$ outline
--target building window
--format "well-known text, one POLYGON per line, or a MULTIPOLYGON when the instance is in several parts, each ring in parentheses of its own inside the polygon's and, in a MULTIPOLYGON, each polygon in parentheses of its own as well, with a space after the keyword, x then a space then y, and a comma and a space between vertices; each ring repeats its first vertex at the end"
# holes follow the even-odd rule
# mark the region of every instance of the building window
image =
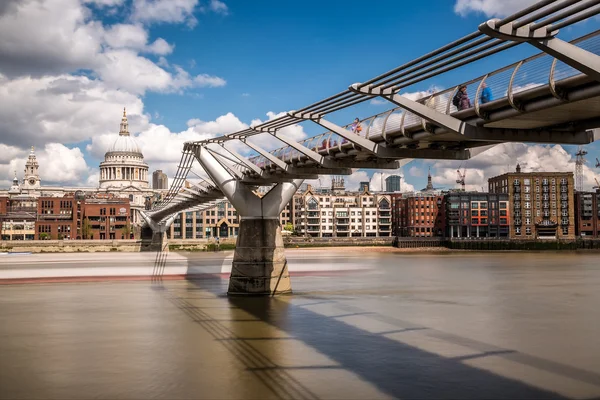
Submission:
POLYGON ((569 234, 568 229, 568 227, 567 226, 563 226, 562 229, 562 231, 563 235, 567 235, 569 234))
POLYGON ((526 227, 526 235, 531 235, 531 229, 530 227, 526 227))
POLYGON ((519 227, 515 227, 515 234, 517 235, 521 235, 521 228, 519 227))

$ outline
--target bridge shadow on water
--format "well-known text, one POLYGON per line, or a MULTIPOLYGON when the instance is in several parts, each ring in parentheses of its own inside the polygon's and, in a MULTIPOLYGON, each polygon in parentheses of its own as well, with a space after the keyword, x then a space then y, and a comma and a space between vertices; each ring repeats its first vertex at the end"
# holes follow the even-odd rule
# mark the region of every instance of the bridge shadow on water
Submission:
MULTIPOLYGON (((339 320, 343 316, 374 314, 375 319, 383 321, 388 317, 375 313, 357 311, 348 306, 349 314, 328 316, 309 310, 306 305, 337 302, 326 297, 295 295, 283 298, 271 297, 226 297, 228 280, 218 269, 202 267, 205 261, 188 258, 187 293, 205 293, 223 300, 225 308, 243 311, 253 319, 230 319, 225 321, 242 323, 233 328, 212 317, 199 306, 186 300, 185 296, 168 295, 171 302, 207 331, 233 354, 268 387, 281 398, 319 398, 289 373, 296 369, 340 369, 349 371, 388 395, 401 398, 538 399, 558 399, 566 397, 485 370, 466 365, 464 361, 491 356, 506 356, 515 361, 542 369, 593 384, 600 384, 599 377, 592 373, 506 349, 481 350, 475 354, 458 357, 444 357, 392 339, 384 335, 430 329, 426 327, 412 326, 386 332, 372 333, 339 320), (311 365, 291 367, 278 364, 277 354, 255 348, 251 343, 256 340, 270 341, 294 339, 303 343, 335 362, 336 366, 311 365), (243 323, 248 321, 261 321, 287 334, 290 338, 272 337, 254 337, 246 332, 243 323), (315 300, 309 304, 294 304, 296 299, 315 300)), ((154 288, 169 292, 162 282, 161 276, 169 253, 157 252, 155 269, 154 288)), ((224 261, 228 256, 222 252, 213 254, 211 261, 224 261)), ((469 343, 469 338, 456 337, 449 339, 461 344, 469 343)))
MULTIPOLYGON (((381 334, 371 333, 330 317, 325 316, 278 298, 260 297, 230 297, 226 299, 232 308, 240 309, 311 347, 339 364, 337 368, 350 371, 389 395, 402 398, 456 398, 487 399, 496 398, 549 399, 564 398, 554 393, 463 364, 464 358, 446 358, 388 338, 381 334)), ((226 282, 220 276, 200 279, 189 278, 188 282, 201 289, 223 296, 226 282)), ((239 331, 237 337, 227 338, 228 341, 244 341, 244 331, 239 331)), ((266 368, 272 371, 294 368, 274 365, 266 368)), ((326 366, 305 366, 305 369, 333 368, 326 366)), ((394 332, 408 331, 428 328, 410 328, 394 332)), ((262 340, 281 340, 281 338, 262 338, 262 340)), ((498 352, 477 355, 481 358, 498 352)))

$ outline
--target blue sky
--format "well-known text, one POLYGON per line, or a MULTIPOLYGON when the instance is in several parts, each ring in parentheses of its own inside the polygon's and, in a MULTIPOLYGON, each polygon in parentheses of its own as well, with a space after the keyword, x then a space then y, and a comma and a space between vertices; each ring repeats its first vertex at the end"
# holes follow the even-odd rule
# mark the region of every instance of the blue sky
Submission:
MULTIPOLYGON (((0 73, 6 76, 0 83, 19 91, 28 75, 40 87, 55 86, 59 77, 70 82, 68 87, 60 85, 60 93, 68 92, 68 104, 61 110, 45 101, 29 114, 18 115, 23 124, 32 120, 38 124, 32 129, 5 133, 3 143, 13 157, 0 158, 0 173, 10 176, 24 157, 28 142, 35 142, 47 159, 57 156, 50 153, 61 149, 65 161, 59 170, 47 173, 46 182, 92 184, 105 147, 118 131, 121 104, 130 108, 131 131, 137 134, 151 169, 162 168, 171 171, 177 161, 173 156, 162 156, 152 145, 179 147, 182 140, 194 134, 223 134, 222 128, 240 123, 248 124, 254 119, 267 120, 266 113, 297 109, 345 89, 350 84, 368 79, 476 30, 478 24, 495 15, 502 16, 533 2, 509 0, 501 2, 490 0, 375 1, 323 1, 309 0, 298 3, 269 1, 166 0, 42 0, 49 14, 43 16, 49 26, 45 35, 52 38, 54 28, 68 36, 71 28, 73 41, 55 45, 56 58, 63 50, 65 62, 51 61, 42 43, 27 44, 32 49, 26 54, 14 50, 18 32, 12 38, 0 35, 0 51, 3 43, 16 64, 24 59, 40 65, 38 69, 19 74, 0 62, 0 73), (86 40, 78 35, 83 31, 89 37, 99 37, 87 47, 99 46, 92 54, 74 51, 86 40), (77 112, 75 99, 89 99, 92 92, 100 99, 85 112, 77 112), (229 113, 234 115, 229 125, 217 121, 229 113), (194 78, 206 76, 210 83, 193 83, 194 78), (126 25, 129 33, 113 30, 116 25, 126 25), (55 146, 53 150, 43 147, 55 142, 64 145, 65 149, 55 146), (64 16, 79 11, 85 18, 64 16), (76 125, 79 132, 61 135, 76 125), (82 74, 91 80, 82 82, 82 74), (134 31, 137 39, 129 39, 134 31), (146 42, 138 38, 146 34, 146 42)), ((445 88, 498 68, 537 52, 532 46, 523 45, 511 51, 408 88, 408 92, 422 91, 432 87, 445 88)), ((433 166, 432 172, 440 176, 437 186, 449 187, 456 165, 418 161, 404 168, 405 180, 418 189, 425 186, 427 167, 433 166)), ((365 117, 392 108, 389 104, 376 105, 368 103, 329 117, 338 123, 349 122, 354 116, 365 117)), ((0 19, 11 17, 11 3, 17 20, 39 11, 27 9, 29 1, 21 2, 8 1, 7 11, 0 8, 0 19)), ((568 40, 593 30, 596 21, 589 21, 561 32, 560 37, 568 40)), ((545 157, 525 147, 515 148, 515 158, 545 157)), ((310 135, 323 132, 317 125, 303 124, 304 132, 310 135)), ((590 161, 600 153, 600 145, 589 145, 590 161)), ((9 116, 0 114, 0 131, 10 123, 9 116)), ((502 172, 497 169, 480 168, 482 174, 502 172)), ((566 152, 574 152, 575 148, 565 147, 566 152)), ((40 89, 29 96, 39 96, 40 89)))

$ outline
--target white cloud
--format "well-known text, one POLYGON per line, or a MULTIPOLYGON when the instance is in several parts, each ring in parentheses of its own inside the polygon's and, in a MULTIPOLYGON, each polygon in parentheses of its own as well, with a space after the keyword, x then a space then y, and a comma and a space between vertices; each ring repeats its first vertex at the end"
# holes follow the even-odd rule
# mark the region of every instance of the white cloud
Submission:
MULTIPOLYGON (((40 165, 39 173, 43 184, 55 184, 78 185, 84 182, 90 172, 83 155, 80 149, 76 147, 71 149, 59 143, 48 143, 40 150, 36 148, 36 156, 40 165)), ((13 177, 15 170, 20 181, 23 177, 25 163, 29 154, 29 150, 23 150, 16 152, 13 149, 13 154, 17 156, 8 161, 0 159, 0 177, 8 179, 13 177)))
MULTIPOLYGON (((168 61, 162 57, 157 64, 139 54, 146 53, 164 56, 172 52, 175 46, 159 37, 150 42, 147 29, 139 22, 132 24, 120 22, 106 26, 79 0, 27 0, 6 8, 6 12, 0 14, 0 54, 0 72, 9 78, 32 75, 36 77, 83 71, 89 71, 89 75, 98 78, 110 86, 143 95, 146 91, 177 92, 194 87, 219 87, 227 84, 223 78, 204 74, 191 76, 180 67, 170 68, 168 61)), ((187 9, 190 0, 157 1, 135 0, 133 8, 147 4, 146 11, 151 13, 162 7, 169 9, 187 9)), ((171 15, 165 11, 165 16, 171 15)))
POLYGON ((226 82, 224 79, 216 76, 212 76, 205 74, 201 74, 194 77, 194 83, 199 87, 218 87, 225 86, 226 82))
MULTIPOLYGON (((458 188, 457 179, 457 170, 460 166, 462 171, 466 167, 466 189, 480 191, 482 187, 487 190, 487 179, 514 170, 518 162, 521 166, 523 172, 547 171, 552 172, 575 172, 575 157, 570 154, 560 145, 551 146, 547 145, 528 145, 520 143, 506 143, 498 145, 466 162, 454 161, 438 161, 433 164, 434 171, 432 173, 435 186, 444 186, 448 188, 458 188)), ((584 165, 584 189, 590 190, 594 184, 594 178, 600 179, 600 174, 588 165, 584 165)))
POLYGON ((32 145, 41 146, 50 142, 76 143, 98 135, 118 132, 119 115, 125 105, 129 112, 130 120, 135 127, 144 128, 148 121, 148 117, 142 114, 143 104, 140 98, 128 92, 109 88, 103 82, 80 76, 61 75, 54 77, 32 78, 26 77, 0 82, 0 119, 0 130, 3 144, 25 148, 32 145))
POLYGON ((409 175, 416 177, 421 177, 425 176, 424 171, 422 168, 417 168, 416 166, 412 166, 409 170, 409 175))
POLYGON ((228 9, 227 5, 223 2, 218 0, 211 0, 210 3, 209 7, 211 11, 225 15, 229 14, 228 13, 228 9))
POLYGON ((460 15, 464 16, 470 13, 482 13, 489 17, 502 17, 510 15, 533 4, 539 0, 504 0, 500 1, 496 0, 457 0, 454 7, 454 11, 460 15))
POLYGON ((390 104, 390 105, 393 104, 383 99, 377 98, 373 98, 370 102, 371 105, 379 105, 390 104))
POLYGON ((28 0, 19 3, 0 16, 0 54, 0 71, 9 76, 35 74, 61 73, 82 68, 92 68, 95 64, 95 57, 101 50, 102 25, 98 21, 89 20, 90 15, 89 10, 81 5, 78 0, 52 0, 36 1, 28 0))
POLYGON ((158 55, 166 55, 172 52, 174 47, 161 38, 157 38, 153 43, 148 44, 148 33, 145 28, 140 25, 124 24, 116 24, 107 28, 104 33, 104 39, 107 45, 114 49, 131 49, 158 55))
POLYGON ((132 20, 147 23, 186 23, 189 27, 193 27, 197 24, 197 20, 194 16, 194 11, 198 4, 198 0, 133 0, 133 11, 131 16, 132 20))
POLYGON ((119 6, 123 4, 125 0, 83 0, 84 3, 93 4, 94 4, 101 7, 110 7, 119 6))

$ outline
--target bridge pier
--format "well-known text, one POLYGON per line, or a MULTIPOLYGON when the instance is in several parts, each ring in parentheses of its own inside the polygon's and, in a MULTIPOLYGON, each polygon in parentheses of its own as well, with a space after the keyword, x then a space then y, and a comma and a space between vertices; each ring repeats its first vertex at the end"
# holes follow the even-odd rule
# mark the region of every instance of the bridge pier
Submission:
POLYGON ((232 266, 228 290, 228 295, 278 295, 291 293, 291 283, 278 219, 241 219, 232 266))
POLYGON ((140 211, 141 216, 145 221, 152 232, 151 241, 149 246, 149 250, 165 251, 165 247, 168 251, 168 246, 166 246, 166 241, 165 234, 167 230, 173 222, 177 214, 171 216, 162 222, 158 223, 153 220, 147 215, 142 211, 140 211))
POLYGON ((263 196, 258 195, 251 188, 232 176, 226 168, 204 147, 199 147, 195 152, 196 157, 212 180, 221 190, 236 209, 240 218, 240 224, 227 295, 235 296, 240 295, 271 296, 292 293, 291 285, 281 232, 279 216, 281 212, 289 202, 303 181, 303 179, 297 179, 291 182, 283 182, 279 183, 263 196))

